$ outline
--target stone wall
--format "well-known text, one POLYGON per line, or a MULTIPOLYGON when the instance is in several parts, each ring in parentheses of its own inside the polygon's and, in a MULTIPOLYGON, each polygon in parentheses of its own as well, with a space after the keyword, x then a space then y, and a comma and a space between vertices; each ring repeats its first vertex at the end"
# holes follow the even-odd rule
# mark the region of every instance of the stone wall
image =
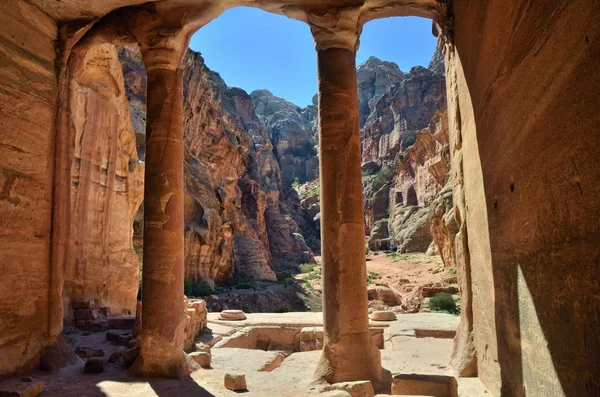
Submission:
POLYGON ((0 140, 0 273, 0 376, 37 365, 41 348, 48 343, 51 330, 50 305, 50 255, 53 165, 53 142, 57 97, 57 86, 55 74, 56 51, 53 44, 57 37, 57 25, 38 9, 23 2, 1 1, 0 6, 0 140))
POLYGON ((480 377, 494 396, 558 396, 595 395, 600 392, 598 293, 600 246, 600 207, 596 204, 600 193, 600 168, 596 159, 600 148, 600 113, 596 111, 600 89, 600 46, 599 11, 590 0, 532 2, 521 0, 501 3, 486 1, 455 1, 452 9, 455 47, 446 52, 446 59, 456 77, 458 103, 450 113, 453 131, 460 130, 462 161, 452 161, 463 170, 465 206, 460 215, 467 225, 473 299, 473 325, 480 377))

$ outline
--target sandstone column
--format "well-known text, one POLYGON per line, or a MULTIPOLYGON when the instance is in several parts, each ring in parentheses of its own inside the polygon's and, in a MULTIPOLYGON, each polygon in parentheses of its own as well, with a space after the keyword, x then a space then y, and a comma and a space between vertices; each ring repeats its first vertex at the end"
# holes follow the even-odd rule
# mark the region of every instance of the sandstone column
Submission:
POLYGON ((373 343, 369 332, 365 250, 365 231, 364 226, 360 144, 355 54, 358 43, 357 23, 350 18, 347 29, 343 22, 347 16, 337 15, 331 19, 329 15, 309 16, 318 54, 319 104, 320 129, 319 133, 321 212, 321 228, 323 279, 324 349, 316 372, 317 376, 331 382, 365 380, 380 381, 382 376, 380 353, 373 343))
POLYGON ((183 73, 181 66, 181 56, 176 52, 163 48, 144 51, 142 46, 143 57, 147 72, 147 111, 145 181, 144 188, 144 238, 142 296, 142 331, 140 355, 134 364, 133 373, 140 376, 169 377, 179 378, 189 373, 183 350, 185 320, 183 287, 184 281, 184 195, 183 162, 183 73))

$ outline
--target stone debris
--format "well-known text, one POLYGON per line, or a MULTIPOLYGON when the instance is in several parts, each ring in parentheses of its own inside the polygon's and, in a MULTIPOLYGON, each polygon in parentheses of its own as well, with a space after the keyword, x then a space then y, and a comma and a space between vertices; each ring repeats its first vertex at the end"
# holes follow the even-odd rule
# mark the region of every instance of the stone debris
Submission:
POLYGON ((370 315, 370 319, 376 321, 393 321, 397 319, 396 314, 390 311, 375 311, 370 315))
POLYGON ((236 321, 243 320, 247 319, 243 311, 239 310, 224 310, 220 312, 219 320, 236 321))
POLYGON ((224 386, 228 389, 234 391, 238 391, 247 390, 247 386, 245 376, 244 374, 226 373, 224 377, 224 386))

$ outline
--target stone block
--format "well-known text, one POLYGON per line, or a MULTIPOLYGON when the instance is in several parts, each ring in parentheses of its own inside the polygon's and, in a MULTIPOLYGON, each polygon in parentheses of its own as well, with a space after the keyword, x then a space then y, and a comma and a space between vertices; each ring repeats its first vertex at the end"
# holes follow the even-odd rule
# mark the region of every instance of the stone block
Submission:
POLYGON ((211 354, 206 352, 200 352, 196 351, 198 352, 193 352, 188 355, 198 364, 202 367, 205 368, 210 368, 211 364, 211 354))
POLYGON ((226 373, 224 377, 224 386, 228 389, 234 391, 242 391, 247 389, 246 379, 244 374, 226 373))
POLYGON ((347 393, 352 397, 374 397, 374 389, 370 381, 357 381, 353 382, 343 382, 331 384, 326 386, 321 389, 321 393, 325 392, 336 391, 343 391, 347 393))
POLYGON ((401 374, 393 377, 392 384, 392 395, 424 395, 436 397, 458 397, 458 387, 456 379, 452 376, 436 375, 406 374, 401 374))

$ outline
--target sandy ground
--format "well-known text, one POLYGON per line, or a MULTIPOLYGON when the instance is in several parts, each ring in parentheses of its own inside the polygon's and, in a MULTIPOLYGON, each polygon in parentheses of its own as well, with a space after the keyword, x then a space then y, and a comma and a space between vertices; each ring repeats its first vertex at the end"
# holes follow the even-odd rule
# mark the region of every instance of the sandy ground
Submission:
MULTIPOLYGON (((384 285, 390 288, 405 302, 412 297, 417 289, 424 285, 443 283, 451 285, 457 285, 455 268, 445 268, 440 256, 429 256, 422 253, 400 254, 368 253, 366 262, 370 285, 384 285)), ((321 293, 321 257, 315 257, 319 264, 313 272, 297 275, 296 279, 309 283, 317 293, 321 293)), ((371 303, 370 308, 374 310, 387 309, 371 303)), ((396 312, 401 312, 400 307, 389 308, 396 312)), ((423 305, 421 311, 428 312, 427 305, 423 305)))

